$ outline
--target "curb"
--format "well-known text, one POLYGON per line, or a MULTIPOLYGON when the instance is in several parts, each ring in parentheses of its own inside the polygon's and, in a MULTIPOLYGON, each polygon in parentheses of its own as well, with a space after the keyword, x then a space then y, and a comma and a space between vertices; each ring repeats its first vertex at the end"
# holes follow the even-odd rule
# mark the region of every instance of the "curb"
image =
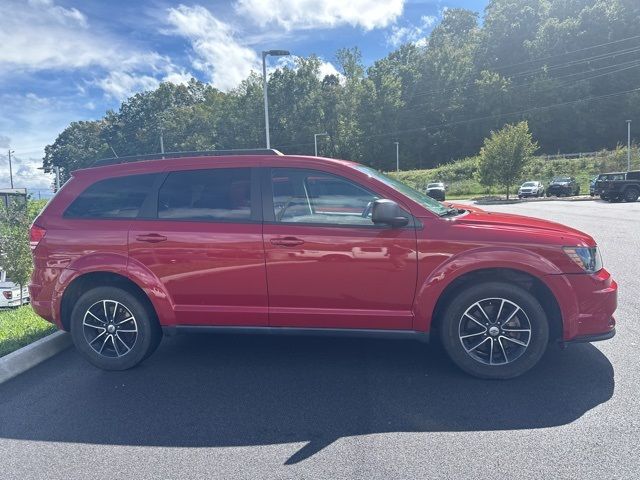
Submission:
POLYGON ((579 202, 584 201, 592 201, 597 200, 593 197, 586 197, 582 196, 580 197, 574 197, 564 198, 560 197, 550 198, 540 198, 528 200, 521 199, 513 200, 505 201, 507 200, 497 201, 490 201, 474 200, 474 204, 481 205, 500 205, 504 204, 527 203, 552 202, 559 201, 579 202))
POLYGON ((58 331, 0 358, 0 384, 26 371, 71 346, 72 342, 71 335, 63 331, 58 331))

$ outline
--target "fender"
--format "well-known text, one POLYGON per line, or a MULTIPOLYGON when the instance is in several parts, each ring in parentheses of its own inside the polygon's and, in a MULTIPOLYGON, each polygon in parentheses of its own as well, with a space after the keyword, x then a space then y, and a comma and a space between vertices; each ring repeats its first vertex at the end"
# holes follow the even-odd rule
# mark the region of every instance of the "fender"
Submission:
POLYGON ((482 247, 464 251, 450 257, 430 273, 418 287, 414 307, 414 330, 426 332, 430 330, 437 301, 448 286, 459 277, 470 272, 487 269, 509 269, 524 272, 534 277, 546 286, 556 298, 562 312, 577 313, 578 309, 575 298, 567 282, 555 281, 549 281, 550 278, 561 278, 562 273, 557 266, 545 258, 523 248, 505 246, 498 249, 494 247, 482 247))
POLYGON ((100 272, 117 274, 133 282, 146 294, 155 310, 162 324, 169 323, 175 323, 175 318, 173 305, 167 292, 158 279, 144 266, 136 265, 132 269, 130 264, 135 262, 128 258, 126 254, 114 253, 97 253, 81 257, 73 261, 61 272, 56 281, 52 297, 52 313, 56 324, 62 329, 61 309, 62 297, 67 287, 76 279, 85 274, 100 272))

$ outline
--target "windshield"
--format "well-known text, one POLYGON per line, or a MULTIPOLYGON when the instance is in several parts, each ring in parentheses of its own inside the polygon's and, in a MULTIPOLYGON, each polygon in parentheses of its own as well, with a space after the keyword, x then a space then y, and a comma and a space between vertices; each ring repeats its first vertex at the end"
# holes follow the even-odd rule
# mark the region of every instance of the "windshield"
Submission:
POLYGON ((557 177, 552 180, 554 182, 569 182, 572 180, 568 177, 557 177))
POLYGON ((536 183, 534 182, 526 182, 521 186, 524 187, 531 187, 536 186, 536 183))
POLYGON ((385 175, 369 167, 362 165, 357 165, 355 168, 364 173, 378 180, 426 208, 430 211, 440 216, 446 215, 450 213, 450 209, 446 207, 436 200, 424 194, 401 182, 385 175))
POLYGON ((443 186, 443 184, 441 183, 429 183, 428 185, 427 183, 427 188, 442 188, 443 186))

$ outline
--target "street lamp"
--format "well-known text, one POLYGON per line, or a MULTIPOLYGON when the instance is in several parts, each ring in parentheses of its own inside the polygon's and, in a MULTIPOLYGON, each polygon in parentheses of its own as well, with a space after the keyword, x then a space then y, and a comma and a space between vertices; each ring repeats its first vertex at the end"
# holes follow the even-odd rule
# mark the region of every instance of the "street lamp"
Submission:
POLYGON ((270 55, 273 56, 286 56, 290 55, 290 52, 286 50, 270 50, 266 51, 262 51, 263 82, 264 106, 265 118, 266 148, 269 149, 270 147, 269 121, 268 110, 267 81, 266 70, 266 57, 270 55))
POLYGON ((12 162, 11 155, 15 153, 15 151, 13 151, 10 149, 9 148, 8 153, 9 170, 10 176, 10 186, 13 190, 14 186, 13 179, 12 166, 12 162))
POLYGON ((631 167, 631 120, 626 120, 626 121, 628 128, 628 140, 627 159, 627 171, 630 171, 631 167))
POLYGON ((318 154, 317 137, 320 136, 328 136, 328 134, 329 133, 326 132, 322 133, 314 134, 314 145, 315 155, 317 158, 318 154))
POLYGON ((399 166, 399 142, 394 142, 394 143, 396 147, 396 167, 398 172, 400 171, 399 166))

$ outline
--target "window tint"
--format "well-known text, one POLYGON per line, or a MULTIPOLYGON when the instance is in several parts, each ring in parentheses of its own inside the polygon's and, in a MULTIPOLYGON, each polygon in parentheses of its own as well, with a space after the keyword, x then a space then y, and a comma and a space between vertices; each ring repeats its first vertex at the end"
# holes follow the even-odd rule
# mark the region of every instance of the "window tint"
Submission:
POLYGON ((374 194, 359 186, 343 178, 315 171, 296 169, 272 169, 272 175, 274 214, 276 221, 285 222, 360 225, 372 225, 370 210, 370 203, 377 198, 374 194))
POLYGON ((237 168, 235 169, 220 169, 194 170, 174 172, 169 175, 159 191, 158 208, 158 217, 164 219, 214 220, 221 221, 245 221, 251 219, 251 168, 237 168))
POLYGON ((137 216, 146 197, 152 189, 156 174, 146 174, 112 178, 100 181, 90 186, 74 200, 65 212, 65 216, 79 218, 133 218, 137 216))

